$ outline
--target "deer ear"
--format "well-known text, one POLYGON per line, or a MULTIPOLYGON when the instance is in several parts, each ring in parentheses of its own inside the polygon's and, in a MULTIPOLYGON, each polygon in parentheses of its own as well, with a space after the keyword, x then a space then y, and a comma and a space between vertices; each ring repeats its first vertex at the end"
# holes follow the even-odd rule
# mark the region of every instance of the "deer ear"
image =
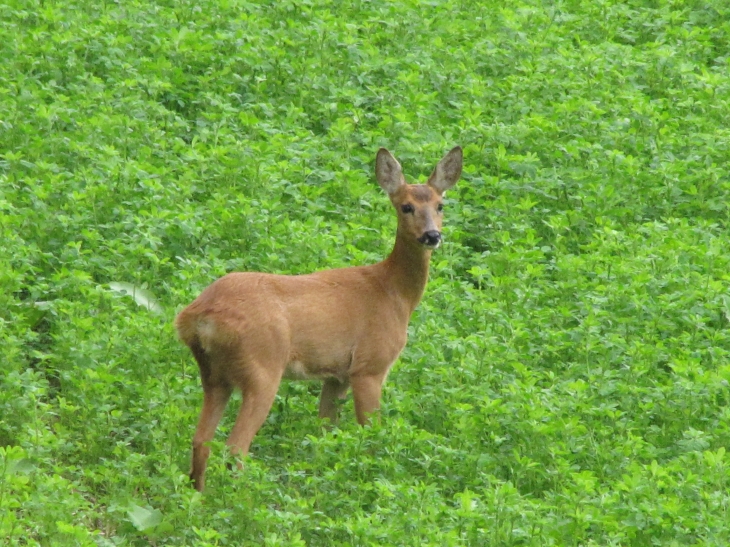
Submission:
POLYGON ((426 183, 441 194, 455 185, 462 173, 463 155, 462 148, 458 146, 447 153, 441 161, 437 165, 426 183))
POLYGON ((390 195, 396 193, 399 188, 405 184, 405 180, 403 175, 401 166, 392 154, 384 148, 380 148, 377 154, 375 171, 377 180, 380 186, 390 195))

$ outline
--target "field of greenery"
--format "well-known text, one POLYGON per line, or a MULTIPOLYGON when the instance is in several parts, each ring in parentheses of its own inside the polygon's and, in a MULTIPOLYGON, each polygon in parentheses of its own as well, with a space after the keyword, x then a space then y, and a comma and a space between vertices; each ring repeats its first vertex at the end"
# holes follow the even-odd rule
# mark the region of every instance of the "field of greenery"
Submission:
POLYGON ((0 546, 227 545, 305 546, 727 546, 730 542, 730 71, 730 5, 724 0, 435 0, 427 2, 370 0, 253 2, 244 0, 0 0, 0 546), (285 382, 242 470, 231 471, 224 444, 241 398, 233 398, 214 442, 205 493, 198 494, 187 481, 191 440, 203 398, 196 364, 171 327, 175 314, 217 277, 234 269, 292 273, 375 262, 387 256, 394 238, 395 216, 372 171, 376 152, 383 145, 395 153, 412 181, 422 181, 446 151, 459 143, 465 151, 464 175, 445 204, 445 244, 433 254, 430 285, 411 322, 409 343, 385 384, 381 424, 357 427, 350 395, 339 427, 324 431, 317 414, 319 384, 285 382))

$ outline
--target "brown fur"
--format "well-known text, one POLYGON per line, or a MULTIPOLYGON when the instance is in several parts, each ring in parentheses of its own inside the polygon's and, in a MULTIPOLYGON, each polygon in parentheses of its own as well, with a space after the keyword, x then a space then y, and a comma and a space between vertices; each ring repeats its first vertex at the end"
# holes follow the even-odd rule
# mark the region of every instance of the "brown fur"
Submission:
POLYGON ((405 345, 408 322, 424 291, 432 248, 417 241, 427 232, 440 235, 441 215, 437 208, 445 191, 456 183, 461 174, 462 152, 458 147, 447 154, 434 171, 426 185, 406 185, 399 163, 386 149, 380 149, 376 163, 376 176, 398 212, 398 228, 393 252, 383 261, 373 265, 337 269, 296 276, 249 272, 228 274, 207 287, 199 297, 177 316, 176 325, 180 337, 190 348, 200 368, 204 395, 203 408, 193 441, 191 477, 196 488, 202 492, 210 442, 233 388, 242 389, 243 402, 228 442, 233 453, 245 455, 255 434, 267 416, 282 377, 323 380, 319 416, 337 420, 336 399, 344 397, 348 387, 352 387, 358 423, 365 424, 371 414, 378 410, 382 386, 390 368, 405 345), (413 205, 414 212, 403 213, 400 206, 407 203, 413 205))

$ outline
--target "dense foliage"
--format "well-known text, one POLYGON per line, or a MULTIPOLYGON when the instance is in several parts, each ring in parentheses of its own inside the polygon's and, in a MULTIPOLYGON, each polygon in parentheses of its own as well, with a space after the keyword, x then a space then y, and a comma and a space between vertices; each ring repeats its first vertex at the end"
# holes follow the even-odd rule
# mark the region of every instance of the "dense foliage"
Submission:
POLYGON ((730 389, 730 250, 730 8, 724 0, 373 1, 118 0, 0 0, 0 545, 637 545, 727 545, 730 541, 730 389), (409 344, 387 381, 381 425, 359 429, 348 400, 340 428, 324 432, 316 416, 318 385, 286 382, 242 472, 228 470, 223 441, 238 407, 234 399, 215 440, 206 493, 198 495, 187 482, 189 448, 202 397, 195 362, 173 333, 172 317, 218 275, 240 269, 289 273, 375 262, 390 252, 395 222, 388 200, 374 182, 372 166, 378 146, 391 148, 413 180, 423 180, 444 152, 457 143, 465 149, 465 173, 446 206, 445 245, 435 253, 427 294, 411 323, 409 344))

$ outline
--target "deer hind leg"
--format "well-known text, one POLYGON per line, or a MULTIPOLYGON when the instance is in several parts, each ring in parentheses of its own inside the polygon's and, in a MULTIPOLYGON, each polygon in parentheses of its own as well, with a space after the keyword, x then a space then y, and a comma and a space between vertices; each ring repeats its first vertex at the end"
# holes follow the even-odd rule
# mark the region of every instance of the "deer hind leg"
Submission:
MULTIPOLYGON (((245 377, 239 383, 242 392, 243 400, 236 420, 227 443, 233 455, 243 457, 248 453, 250 445, 255 435, 263 424, 268 415, 275 398, 281 379, 284 367, 277 367, 265 368, 258 366, 249 368, 245 377)), ((237 466, 241 467, 240 460, 237 466)))
POLYGON ((204 491, 204 477, 207 460, 210 454, 210 448, 205 444, 212 440, 217 426, 220 421, 233 388, 223 379, 213 372, 212 355, 203 349, 199 340, 195 339, 190 344, 190 348, 199 366, 204 395, 203 404, 198 424, 193 439, 193 446, 190 476, 195 488, 199 491, 204 491))
POLYGON ((349 385, 349 381, 341 381, 335 378, 329 378, 324 380, 320 399, 319 410, 319 417, 323 419, 329 419, 333 424, 338 422, 338 409, 336 401, 337 398, 343 399, 346 395, 349 385))
POLYGON ((362 425, 369 423, 370 419, 380 408, 380 400, 382 387, 385 377, 384 373, 379 375, 361 376, 351 377, 350 382, 352 386, 356 415, 358 423, 362 425))
POLYGON ((210 447, 206 444, 212 440, 217 426, 220 421, 232 391, 231 387, 226 384, 208 385, 204 385, 204 400, 198 424, 193 439, 193 447, 190 477, 195 488, 202 492, 204 488, 204 477, 207 461, 210 454, 210 447))

